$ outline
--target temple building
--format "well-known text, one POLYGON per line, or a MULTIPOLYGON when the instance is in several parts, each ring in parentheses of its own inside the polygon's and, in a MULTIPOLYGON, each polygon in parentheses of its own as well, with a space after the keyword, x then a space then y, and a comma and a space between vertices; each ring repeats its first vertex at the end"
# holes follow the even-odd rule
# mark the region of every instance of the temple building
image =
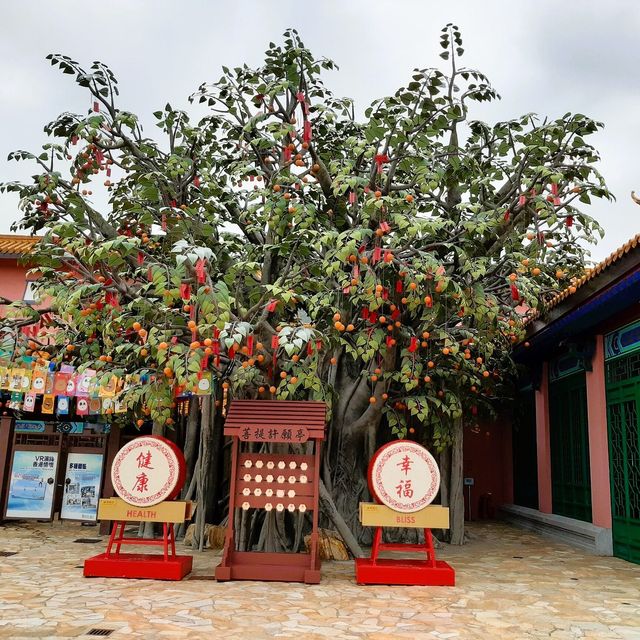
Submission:
MULTIPOLYGON (((528 321, 526 342, 516 349, 516 357, 525 370, 514 415, 496 428, 499 435, 493 447, 493 456, 500 458, 501 480, 497 482, 502 514, 510 521, 603 555, 613 555, 640 564, 640 233, 577 281, 573 293, 568 289, 556 296, 543 311, 528 321)), ((470 451, 469 456, 473 457, 473 444, 467 440, 470 451)))

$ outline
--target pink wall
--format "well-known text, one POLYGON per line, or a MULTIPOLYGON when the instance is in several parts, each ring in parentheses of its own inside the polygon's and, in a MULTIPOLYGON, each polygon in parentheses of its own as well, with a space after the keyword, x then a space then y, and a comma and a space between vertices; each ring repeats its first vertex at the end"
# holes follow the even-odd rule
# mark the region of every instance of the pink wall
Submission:
POLYGON ((592 510, 592 519, 594 525, 606 528, 612 528, 608 441, 607 424, 606 395, 604 349, 603 335, 596 335, 596 348, 592 361, 592 371, 586 373, 590 470, 592 510))
POLYGON ((535 392, 536 426, 537 448, 538 488, 539 511, 545 513, 552 513, 552 491, 551 468, 550 439, 549 404, 548 395, 548 366, 546 361, 543 365, 543 370, 540 389, 535 392))
MULTIPOLYGON (((28 265, 18 265, 16 258, 12 259, 0 259, 0 295, 14 301, 23 299, 26 283, 26 274, 29 269, 28 265)), ((4 316, 4 307, 0 305, 0 317, 4 316)))

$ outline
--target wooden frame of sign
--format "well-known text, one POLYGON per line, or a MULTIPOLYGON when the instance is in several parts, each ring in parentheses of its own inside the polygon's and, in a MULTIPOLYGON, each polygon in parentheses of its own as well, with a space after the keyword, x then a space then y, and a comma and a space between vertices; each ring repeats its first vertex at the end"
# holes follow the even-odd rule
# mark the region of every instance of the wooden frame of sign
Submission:
POLYGON ((326 406, 323 402, 303 401, 266 401, 236 400, 231 403, 223 434, 232 437, 231 479, 228 523, 222 559, 215 572, 216 580, 256 580, 302 582, 313 585, 320 581, 320 560, 318 550, 318 515, 320 456, 326 421, 326 406), (238 510, 263 509, 269 512, 312 512, 312 528, 309 553, 273 553, 237 550, 234 527, 235 515, 238 510), (283 453, 249 452, 249 443, 271 443, 283 453), (310 454, 290 453, 290 445, 311 443, 313 449, 310 454))
POLYGON ((355 559, 356 583, 363 584, 415 585, 432 586, 455 586, 455 571, 446 562, 436 559, 431 528, 449 528, 449 508, 430 504, 439 490, 440 476, 437 464, 427 449, 412 441, 399 440, 383 446, 375 453, 369 464, 368 477, 370 492, 378 503, 361 503, 359 512, 362 525, 375 527, 370 558, 359 558, 355 559), (406 528, 422 528, 424 533, 424 544, 382 543, 383 527, 406 528), (379 553, 386 551, 422 553, 426 556, 423 560, 416 559, 380 558, 379 553))
POLYGON ((160 436, 141 436, 125 444, 116 455, 111 468, 111 475, 114 488, 121 498, 100 499, 97 518, 114 521, 106 552, 86 559, 84 565, 84 577, 109 577, 172 580, 180 580, 191 571, 193 559, 191 555, 176 555, 174 525, 191 519, 194 503, 175 500, 185 482, 186 466, 182 452, 174 443, 160 436), (161 539, 144 539, 124 536, 127 522, 153 522, 162 523, 163 534, 161 539), (162 554, 121 553, 121 547, 127 545, 141 545, 162 547, 162 554))

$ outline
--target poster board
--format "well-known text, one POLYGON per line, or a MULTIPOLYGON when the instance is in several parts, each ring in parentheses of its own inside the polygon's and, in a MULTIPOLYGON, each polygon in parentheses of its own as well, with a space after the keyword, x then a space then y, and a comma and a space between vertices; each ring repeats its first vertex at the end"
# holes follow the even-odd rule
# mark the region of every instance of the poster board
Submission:
POLYGON ((77 520, 96 522, 97 518, 97 511, 102 478, 102 472, 104 456, 99 453, 88 453, 72 452, 67 455, 66 467, 64 475, 64 486, 60 519, 77 520))
POLYGON ((53 511, 59 456, 58 450, 15 450, 13 454, 5 514, 6 519, 32 519, 51 520, 53 511))

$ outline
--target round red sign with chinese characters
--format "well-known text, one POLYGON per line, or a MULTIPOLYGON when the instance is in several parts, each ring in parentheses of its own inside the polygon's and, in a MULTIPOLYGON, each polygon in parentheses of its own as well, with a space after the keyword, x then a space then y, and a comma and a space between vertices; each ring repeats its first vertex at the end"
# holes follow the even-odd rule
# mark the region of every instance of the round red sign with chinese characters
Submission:
POLYGON ((116 455, 111 470, 111 478, 115 492, 127 503, 136 506, 152 506, 166 500, 171 500, 179 494, 184 484, 186 476, 186 465, 183 453, 174 443, 160 436, 143 436, 134 439, 123 447, 116 455))
POLYGON ((435 459, 426 448, 412 441, 400 440, 382 446, 374 455, 368 467, 369 487, 372 496, 379 502, 398 512, 408 513, 415 512, 429 505, 435 499, 440 487, 440 473, 435 459))

